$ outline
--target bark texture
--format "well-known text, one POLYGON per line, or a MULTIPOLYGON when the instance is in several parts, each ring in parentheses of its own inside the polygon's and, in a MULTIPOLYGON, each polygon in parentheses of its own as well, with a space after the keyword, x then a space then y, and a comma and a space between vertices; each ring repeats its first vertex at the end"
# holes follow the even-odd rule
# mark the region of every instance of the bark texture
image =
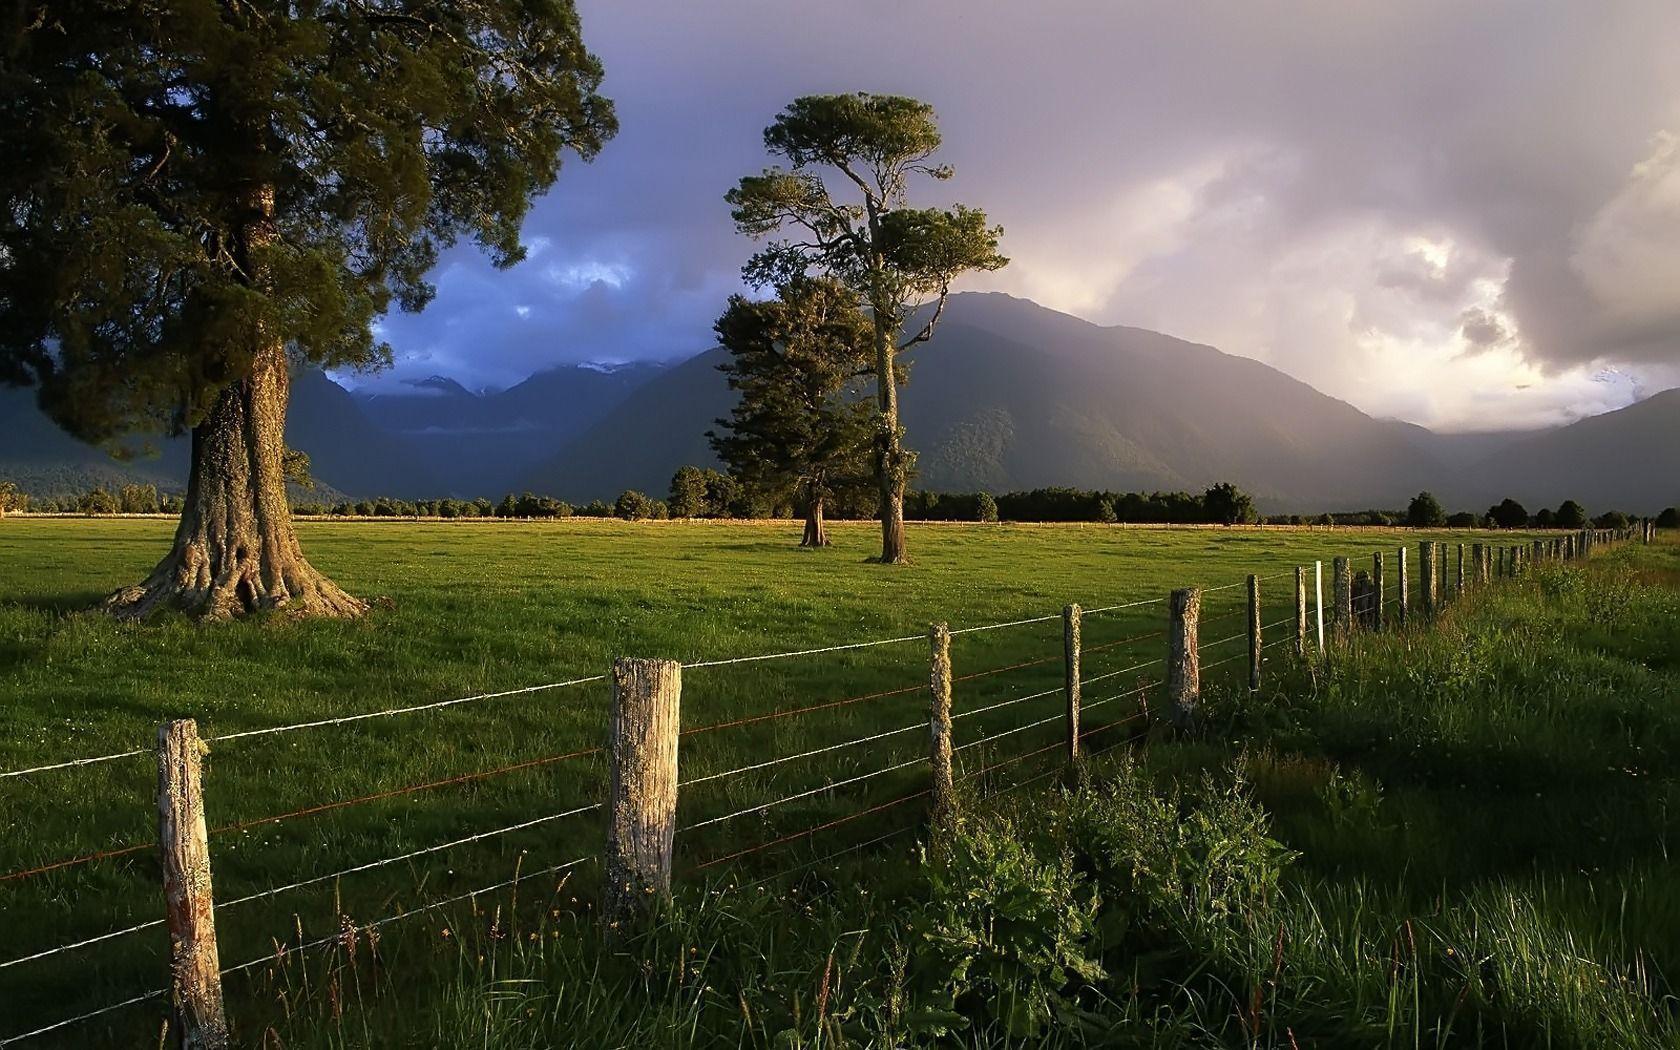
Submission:
POLYGON ((1067 757, 1070 762, 1077 761, 1080 756, 1081 681, 1082 613, 1079 604, 1071 604, 1064 607, 1064 694, 1066 710, 1067 757))
POLYGON ((1258 576, 1250 574, 1247 579, 1247 621, 1249 676, 1249 689, 1258 690, 1261 684, 1262 646, 1261 604, 1258 576))
POLYGON ((947 624, 939 623, 930 627, 930 709, 931 824, 937 842, 947 837, 958 817, 958 806, 954 786, 951 701, 952 697, 952 668, 950 656, 950 634, 947 624))
POLYGON ((800 546, 820 548, 829 546, 830 542, 826 529, 824 517, 824 501, 819 497, 814 497, 807 500, 805 526, 800 546))
POLYGON ((160 854, 170 946, 172 1032, 176 1045, 185 1050, 221 1050, 229 1045, 215 932, 210 863, 202 795, 201 764, 203 749, 194 720, 179 720, 159 728, 159 771, 158 790, 160 854))
POLYGON ((655 901, 669 897, 678 785, 678 741, 680 729, 681 664, 669 660, 619 659, 613 663, 614 702, 611 717, 609 751, 608 833, 605 860, 604 919, 621 925, 646 915, 655 901))
POLYGON ((1199 698, 1199 625, 1201 592, 1197 587, 1172 591, 1170 599, 1169 650, 1167 674, 1168 697, 1174 724, 1182 731, 1192 727, 1199 698))
MULTIPOLYGON (((177 609, 199 618, 222 619, 277 608, 296 615, 351 617, 365 613, 367 606, 317 571, 303 556, 292 522, 284 478, 284 434, 290 379, 284 346, 259 332, 248 372, 222 391, 208 415, 192 431, 192 461, 184 509, 171 550, 142 584, 119 591, 106 600, 106 607, 121 618, 141 618, 160 610, 177 609)), ((256 288, 266 284, 261 251, 273 238, 273 191, 265 187, 254 192, 249 203, 251 216, 240 234, 238 254, 242 269, 256 288)))
POLYGON ((1306 571, 1305 566, 1297 566, 1295 574, 1295 597, 1296 653, 1298 657, 1304 657, 1307 650, 1308 626, 1308 609, 1306 571))

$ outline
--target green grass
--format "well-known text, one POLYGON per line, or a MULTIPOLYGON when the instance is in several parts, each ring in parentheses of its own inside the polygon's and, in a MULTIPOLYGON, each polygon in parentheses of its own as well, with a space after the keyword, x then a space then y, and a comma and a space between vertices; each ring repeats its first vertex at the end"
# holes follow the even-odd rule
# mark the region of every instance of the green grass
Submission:
MULTIPOLYGON (((1173 586, 1228 584, 1318 558, 1412 545, 1418 534, 1370 531, 931 526, 914 530, 912 567, 868 566, 872 526, 836 525, 833 550, 799 551, 787 526, 665 523, 306 523, 311 559, 356 593, 387 598, 361 623, 118 624, 76 611, 143 573, 168 542, 166 522, 9 519, 0 523, 0 769, 148 745, 162 719, 192 715, 207 736, 603 673, 616 655, 706 659, 920 633, 935 618, 958 627, 1162 596, 1173 586)), ((1287 676, 1252 701, 1233 689, 1241 661, 1209 674, 1215 732, 1202 744, 1149 744, 1147 766, 1166 780, 1227 764, 1239 748, 1280 837, 1304 855, 1291 876, 1324 906, 1403 914, 1447 893, 1461 899, 1515 885, 1596 954, 1658 962, 1680 933, 1661 881, 1673 874, 1652 835, 1667 835, 1677 655, 1674 619, 1616 618, 1623 605, 1667 593, 1680 568, 1670 546, 1639 554, 1645 576, 1568 573, 1475 598, 1435 635, 1369 640, 1357 658, 1287 676)), ((479 926, 459 908, 386 930, 379 974, 367 976, 380 1006, 324 1021, 322 985, 298 987, 310 964, 230 980, 230 1009, 247 1038, 268 1022, 287 1030, 288 1043, 449 1042, 426 1027, 514 1017, 490 1045, 548 1045, 581 1016, 626 1045, 677 1018, 674 1003, 602 1004, 599 991, 557 979, 611 963, 588 946, 594 871, 585 867, 543 907, 526 898, 543 950, 508 959, 510 937, 440 952, 441 928, 479 926), (528 1025, 511 1005, 541 994, 528 1025), (482 967, 518 966, 518 986, 482 967)), ((216 746, 206 768, 209 820, 217 826, 593 746, 605 732, 606 687, 596 684, 216 746)), ((218 836, 211 841, 219 900, 572 807, 600 797, 602 765, 587 757, 218 836)), ((898 688, 908 693, 692 737, 683 744, 684 779, 921 721, 927 647, 913 643, 685 673, 684 725, 693 726, 898 688)), ((341 913, 361 922, 599 849, 600 820, 589 814, 240 908, 217 917, 224 966, 271 952, 273 942, 332 933, 341 913)), ((151 838, 153 769, 140 758, 0 782, 0 873, 151 838)), ((10 957, 161 914, 154 858, 147 852, 0 884, 10 957)), ((163 936, 150 931, 50 962, 0 971, 2 1036, 162 984, 163 936)), ((683 824, 876 769, 922 752, 925 738, 915 732, 695 788, 680 805, 683 824)), ((678 838, 679 870, 918 789, 926 776, 916 767, 678 838)), ((957 713, 1057 684, 1061 626, 1055 621, 958 637, 953 654, 958 676, 1047 657, 1049 662, 957 683, 957 713)), ((917 822, 914 803, 727 865, 732 876, 757 878, 917 822)), ((781 911, 746 923, 764 978, 809 960, 805 935, 781 911), (786 932, 788 956, 763 951, 766 923, 786 932)), ((157 1025, 149 1005, 75 1030, 64 1045, 125 1044, 157 1025)), ((1087 620, 1087 650, 1162 627, 1160 605, 1087 620)), ((958 722, 958 744, 1054 714, 1054 696, 958 722)), ((968 771, 1056 740, 1054 723, 960 755, 968 771)), ((1241 588, 1208 593, 1203 640, 1241 633, 1241 588)), ((1150 639, 1088 655, 1087 676, 1161 656, 1164 641, 1150 639)), ((1282 579, 1262 585, 1267 623, 1292 614, 1292 585, 1282 579)), ((696 999, 689 1020, 715 1035, 732 1023, 696 999)), ((877 896, 859 905, 889 927, 896 908, 877 896)), ((1091 713, 1091 725, 1133 714, 1128 700, 1091 713)), ((1101 684, 1122 692, 1144 682, 1134 673, 1101 684)), ((866 865, 869 884, 895 880, 866 865)))

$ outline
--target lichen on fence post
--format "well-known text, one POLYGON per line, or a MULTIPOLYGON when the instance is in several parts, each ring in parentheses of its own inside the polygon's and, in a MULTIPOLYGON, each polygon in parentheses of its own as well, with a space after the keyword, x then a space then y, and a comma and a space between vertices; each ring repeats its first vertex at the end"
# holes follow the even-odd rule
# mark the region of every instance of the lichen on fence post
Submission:
POLYGON ((930 822, 936 840, 944 840, 953 831, 959 814, 954 784, 951 704, 953 675, 950 652, 950 632, 947 624, 941 622, 930 625, 930 688, 929 701, 931 791, 930 822))
POLYGON ((1077 603, 1065 606, 1063 612, 1064 668, 1064 692, 1066 716, 1066 749, 1068 762, 1076 762, 1080 756, 1081 659, 1082 610, 1077 603))
POLYGON ((681 664, 670 660, 619 658, 612 666, 613 689, 608 748, 608 823, 604 870, 603 918, 610 924, 624 925, 647 915, 656 903, 669 897, 678 789, 678 741, 680 733, 681 664))
POLYGON ((1307 649, 1307 622, 1308 612, 1306 570, 1305 566, 1297 566, 1295 570, 1295 607, 1296 635, 1295 648, 1297 657, 1305 658, 1307 649))
POLYGON ((207 751, 191 718, 161 725, 158 735, 158 771, 159 843, 169 939, 172 1028, 174 1043, 185 1050, 221 1050, 231 1044, 225 1015, 215 928, 211 872, 202 789, 202 756, 207 751))
POLYGON ((1169 601, 1169 646, 1167 675, 1168 697, 1173 724, 1182 731, 1193 727, 1199 696, 1199 625, 1201 592, 1199 588, 1185 588, 1172 591, 1169 601))
POLYGON ((1247 578, 1247 620, 1249 675, 1249 690, 1259 690, 1261 683, 1262 628, 1259 583, 1257 575, 1251 573, 1247 578))
POLYGON ((1333 637, 1336 644, 1345 644, 1351 636, 1353 624, 1352 607, 1352 578, 1349 560, 1345 557, 1335 557, 1333 561, 1333 637))
POLYGON ((1386 575, 1384 552, 1376 551, 1372 557, 1371 583, 1374 608, 1370 626, 1372 630, 1381 630, 1386 616, 1386 575))
POLYGON ((1419 541, 1420 612, 1426 620, 1436 612, 1437 602, 1436 585, 1437 581, 1436 546, 1434 541, 1419 541))
POLYGON ((1407 552, 1406 546, 1400 546, 1397 551, 1397 622, 1403 626, 1408 623, 1410 606, 1407 552))

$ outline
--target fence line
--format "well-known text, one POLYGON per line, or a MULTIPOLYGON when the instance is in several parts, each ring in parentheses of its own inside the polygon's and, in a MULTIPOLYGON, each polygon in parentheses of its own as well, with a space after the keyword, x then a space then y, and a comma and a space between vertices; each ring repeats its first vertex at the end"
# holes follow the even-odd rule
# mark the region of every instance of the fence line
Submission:
MULTIPOLYGON (((666 685, 627 678, 618 665, 612 673, 440 701, 211 736, 204 741, 217 742, 337 725, 497 698, 614 680, 615 735, 623 732, 618 713, 626 688, 672 689, 667 701, 674 715, 680 688, 680 670, 735 665, 931 640, 934 702, 931 719, 678 782, 676 775, 676 738, 915 692, 923 687, 914 685, 682 729, 676 720, 659 732, 669 733, 671 786, 665 825, 663 857, 632 859, 632 873, 637 863, 665 864, 662 883, 657 869, 649 888, 669 887, 670 840, 676 836, 856 785, 931 761, 921 756, 677 827, 675 821, 676 789, 693 787, 932 727, 935 785, 707 860, 688 870, 699 871, 809 836, 932 795, 938 812, 940 763, 945 763, 945 788, 1065 747, 1070 758, 1078 756, 1077 742, 1150 717, 1146 697, 1141 710, 1091 729, 1079 726, 1080 715, 1167 685, 1173 716, 1193 715, 1200 690, 1200 674, 1244 659, 1250 660, 1249 689, 1259 688, 1261 654, 1273 647, 1305 640, 1304 571, 1292 569, 1221 585, 1177 592, 1169 604, 1172 613, 1167 631, 1152 631, 1081 649, 1078 626, 1081 616, 1160 605, 1166 598, 1147 599, 1085 611, 1072 604, 1061 613, 950 630, 939 624, 927 635, 913 635, 786 652, 695 662, 623 661, 619 664, 667 665, 672 670, 666 685), (950 637, 1054 621, 1063 620, 1065 652, 957 676, 950 674, 950 637), (1079 656, 1157 638, 1167 635, 1173 660, 1184 661, 1187 667, 1170 666, 1167 682, 1151 681, 1090 703, 1083 703, 1082 687, 1172 661, 1160 658, 1090 677, 1080 674, 1079 656), (949 701, 950 684, 1052 663, 1063 659, 1067 672, 1062 685, 952 714, 949 701), (1050 697, 1061 691, 1068 697, 1067 710, 950 747, 951 726, 955 721, 1050 697), (951 777, 951 756, 1059 722, 1067 726, 1062 740, 951 777), (1258 583, 1296 575, 1296 615, 1263 624, 1258 583), (1247 606, 1201 621, 1200 595, 1249 586, 1247 606), (1197 625, 1246 614, 1249 623, 1245 632, 1203 643, 1197 637, 1197 625), (1249 649, 1210 663, 1201 663, 1201 652, 1244 639, 1250 642, 1249 649), (1263 641, 1266 632, 1293 625, 1295 633, 1263 641)), ((1400 622, 1409 625, 1414 617, 1430 618, 1458 596, 1493 579, 1522 575, 1538 560, 1574 560, 1592 554, 1595 546, 1627 537, 1612 532, 1583 532, 1554 543, 1503 547, 1476 545, 1474 571, 1455 586, 1444 545, 1423 540, 1419 561, 1431 575, 1413 582, 1406 570, 1405 547, 1399 560, 1399 590, 1393 599, 1384 599, 1365 570, 1352 577, 1347 559, 1336 558, 1334 637, 1339 645, 1357 628, 1382 624, 1384 607, 1401 604, 1400 622), (1417 613, 1407 615, 1406 595, 1414 591, 1423 597, 1417 613)), ((215 834, 342 808, 606 752, 615 788, 608 799, 283 884, 216 904, 208 899, 207 887, 176 887, 184 893, 202 892, 206 914, 269 898, 575 816, 606 809, 617 821, 619 808, 628 805, 617 792, 621 743, 557 754, 348 799, 340 799, 273 816, 254 818, 210 829, 215 834)), ((422 913, 511 886, 521 881, 574 868, 598 857, 590 855, 437 901, 283 949, 219 971, 218 977, 238 973, 422 913)), ((165 919, 154 919, 0 962, 0 970, 22 965, 165 925, 165 919)), ((189 995, 177 981, 172 988, 156 990, 1 1040, 2 1047, 168 994, 189 995)), ((92 860, 131 854, 155 845, 144 842, 0 876, 1 882, 92 860)), ((152 748, 130 751, 0 773, 0 779, 153 753, 152 748)), ((1056 774, 1058 766, 1010 785, 1008 791, 1056 774)), ((872 839, 866 846, 915 829, 914 825, 872 839)), ((182 739, 192 744, 199 739, 188 721, 182 739)), ((1318 614, 1324 616, 1323 592, 1318 593, 1318 614)), ((202 812, 202 799, 188 800, 202 812)), ((1103 754, 1125 740, 1095 752, 1103 754)), ((191 775, 196 790, 196 764, 191 775)))

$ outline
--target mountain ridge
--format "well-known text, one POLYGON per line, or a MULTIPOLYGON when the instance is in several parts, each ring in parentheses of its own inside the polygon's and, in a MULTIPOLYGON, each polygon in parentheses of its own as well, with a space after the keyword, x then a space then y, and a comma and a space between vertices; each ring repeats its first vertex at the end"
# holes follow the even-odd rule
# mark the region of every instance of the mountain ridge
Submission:
MULTIPOLYGON (((1535 508, 1570 498, 1647 514, 1680 498, 1658 486, 1679 476, 1680 390, 1667 391, 1615 412, 1540 431, 1443 435, 1404 421, 1375 418, 1264 363, 1135 326, 1103 326, 999 292, 953 295, 935 339, 910 353, 911 379, 902 400, 909 445, 919 452, 918 488, 995 491, 1062 485, 1090 488, 1197 490, 1226 479, 1250 491, 1270 512, 1399 508, 1419 489, 1435 490, 1451 507, 1478 510, 1510 494, 1535 508)), ((418 380, 407 390, 348 390, 322 373, 304 370, 296 376, 287 440, 310 455, 317 479, 359 497, 491 496, 524 488, 580 503, 635 488, 661 495, 678 465, 716 463, 705 436, 734 400, 719 366, 727 355, 715 346, 680 363, 567 364, 540 370, 508 389, 475 392, 448 375, 418 380)), ((161 440, 155 457, 122 463, 70 438, 40 414, 29 391, 0 387, 0 474, 35 492, 136 480, 180 488, 186 475, 186 442, 161 440)))

